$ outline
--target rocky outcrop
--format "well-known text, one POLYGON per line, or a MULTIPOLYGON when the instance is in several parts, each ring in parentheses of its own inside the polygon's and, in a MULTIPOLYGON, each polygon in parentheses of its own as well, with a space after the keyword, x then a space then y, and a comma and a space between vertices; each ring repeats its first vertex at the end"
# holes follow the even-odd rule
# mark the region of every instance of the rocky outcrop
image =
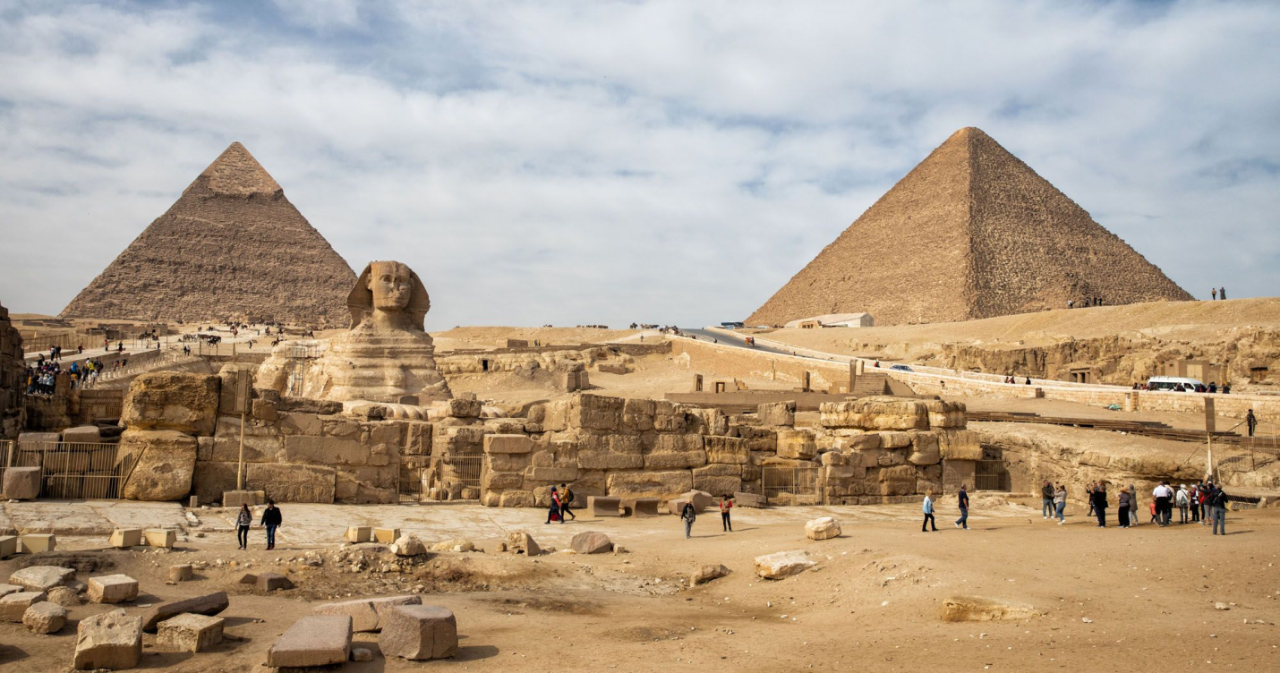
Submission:
POLYGON ((197 454, 197 438, 174 430, 140 430, 129 427, 121 437, 118 456, 120 460, 132 460, 134 464, 124 483, 122 492, 124 499, 151 501, 170 501, 183 499, 191 492, 197 454))
POLYGON ((16 438, 23 428, 23 398, 25 383, 25 369, 21 334, 12 325, 6 308, 0 305, 0 440, 16 438))

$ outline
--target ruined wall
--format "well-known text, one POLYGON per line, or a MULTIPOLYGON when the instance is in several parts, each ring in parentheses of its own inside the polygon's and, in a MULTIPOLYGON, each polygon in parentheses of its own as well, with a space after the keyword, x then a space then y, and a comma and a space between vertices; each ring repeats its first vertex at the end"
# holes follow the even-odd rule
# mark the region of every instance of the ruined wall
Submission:
POLYGON ((671 343, 671 353, 697 371, 712 372, 718 377, 769 379, 771 383, 769 389, 797 389, 802 383, 806 372, 810 373, 810 388, 819 391, 837 391, 849 383, 849 366, 847 362, 821 362, 806 358, 783 355, 685 339, 674 339, 671 343))
POLYGON ((11 439, 16 437, 24 427, 24 409, 23 398, 25 390, 25 373, 23 340, 17 329, 12 326, 7 309, 0 305, 0 439, 11 439))

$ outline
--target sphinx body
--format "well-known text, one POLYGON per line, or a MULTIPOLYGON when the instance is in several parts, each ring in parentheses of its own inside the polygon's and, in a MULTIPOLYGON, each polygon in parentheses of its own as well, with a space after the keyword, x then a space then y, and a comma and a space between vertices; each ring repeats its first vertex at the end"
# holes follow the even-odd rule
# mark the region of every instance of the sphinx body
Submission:
POLYGON ((436 368, 433 340, 423 329, 423 319, 430 306, 429 297, 419 277, 404 264, 397 262, 372 262, 365 269, 347 300, 352 319, 351 330, 326 342, 286 342, 278 345, 259 371, 259 386, 273 388, 289 395, 343 402, 364 401, 382 403, 418 405, 452 398, 451 390, 436 368), (319 357, 313 362, 298 364, 295 354, 300 344, 312 346, 319 357), (300 389, 293 388, 300 379, 300 389))

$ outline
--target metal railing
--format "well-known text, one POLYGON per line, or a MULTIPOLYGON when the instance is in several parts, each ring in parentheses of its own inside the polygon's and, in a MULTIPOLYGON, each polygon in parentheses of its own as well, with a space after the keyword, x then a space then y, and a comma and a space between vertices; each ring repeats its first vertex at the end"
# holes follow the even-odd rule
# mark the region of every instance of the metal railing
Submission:
POLYGON ((819 467, 771 467, 767 466, 762 468, 762 478, 763 494, 767 504, 784 505, 820 505, 821 497, 819 486, 819 467))
POLYGON ((134 467, 134 456, 119 457, 117 444, 58 442, 21 442, 9 440, 0 443, 0 453, 4 460, 0 476, 10 467, 35 467, 40 469, 41 490, 40 497, 63 499, 121 499, 123 484, 134 467))
POLYGON ((1011 483, 1009 474, 1003 460, 980 460, 975 462, 975 470, 974 491, 1007 491, 1011 489, 1011 483))
POLYGON ((441 481, 448 487, 454 484, 461 485, 464 494, 473 490, 478 500, 483 466, 483 456, 475 456, 444 456, 439 459, 439 465, 441 481))

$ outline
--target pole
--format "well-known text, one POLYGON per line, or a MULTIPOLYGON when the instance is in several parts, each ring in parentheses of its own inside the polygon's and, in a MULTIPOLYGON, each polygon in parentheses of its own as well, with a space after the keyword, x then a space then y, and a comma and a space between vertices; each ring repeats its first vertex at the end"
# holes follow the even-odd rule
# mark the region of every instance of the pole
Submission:
POLYGON ((237 475, 237 490, 241 491, 245 491, 244 470, 244 430, 246 422, 246 415, 245 410, 242 406, 240 435, 239 442, 238 470, 237 475))
POLYGON ((1213 481, 1213 468, 1212 445, 1212 433, 1207 433, 1208 450, 1207 451, 1207 472, 1206 481, 1213 481))

